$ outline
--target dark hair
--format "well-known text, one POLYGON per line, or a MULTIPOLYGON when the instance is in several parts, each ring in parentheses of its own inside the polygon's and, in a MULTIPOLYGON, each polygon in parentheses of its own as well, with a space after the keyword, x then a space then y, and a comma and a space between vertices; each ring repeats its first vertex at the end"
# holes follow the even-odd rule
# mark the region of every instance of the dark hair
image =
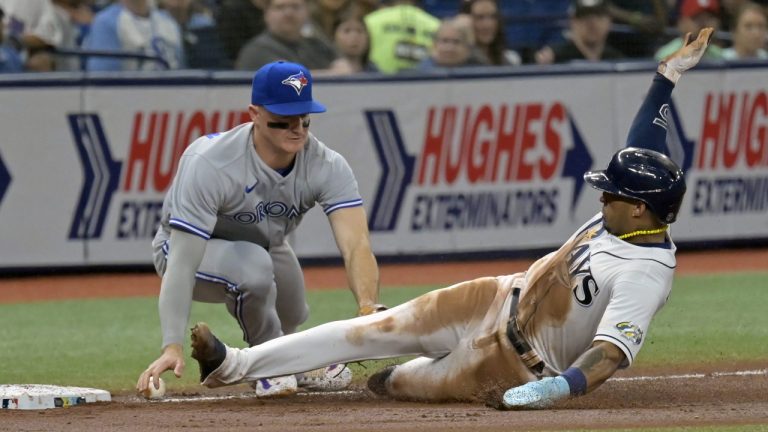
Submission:
POLYGON ((739 21, 744 14, 749 11, 754 11, 760 14, 768 19, 768 15, 765 10, 761 5, 751 2, 747 1, 741 5, 733 16, 731 26, 731 31, 735 31, 738 25, 739 21))
MULTIPOLYGON (((504 64, 504 53, 507 47, 506 44, 506 38, 504 32, 504 25, 498 0, 462 0, 460 12, 471 16, 472 6, 476 3, 487 1, 493 2, 495 4, 497 11, 496 22, 497 20, 497 31, 488 48, 488 53, 490 62, 495 65, 500 65, 504 64)), ((477 40, 475 37, 475 44, 477 44, 477 40)))
POLYGON ((341 24, 347 21, 357 21, 361 23, 368 37, 368 45, 362 55, 362 65, 364 69, 370 62, 369 53, 370 55, 370 46, 371 42, 370 35, 364 20, 364 14, 361 8, 355 5, 355 2, 351 2, 336 14, 332 29, 334 42, 336 32, 341 24))

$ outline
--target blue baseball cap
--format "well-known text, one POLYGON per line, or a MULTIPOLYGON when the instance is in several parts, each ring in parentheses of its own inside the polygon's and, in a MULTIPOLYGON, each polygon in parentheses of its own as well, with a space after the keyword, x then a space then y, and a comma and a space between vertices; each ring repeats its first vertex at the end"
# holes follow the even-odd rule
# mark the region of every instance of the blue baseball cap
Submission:
POLYGON ((262 106, 272 113, 287 116, 326 112, 326 107, 312 99, 312 77, 308 69, 301 64, 279 61, 266 64, 257 71, 253 78, 251 104, 262 106))

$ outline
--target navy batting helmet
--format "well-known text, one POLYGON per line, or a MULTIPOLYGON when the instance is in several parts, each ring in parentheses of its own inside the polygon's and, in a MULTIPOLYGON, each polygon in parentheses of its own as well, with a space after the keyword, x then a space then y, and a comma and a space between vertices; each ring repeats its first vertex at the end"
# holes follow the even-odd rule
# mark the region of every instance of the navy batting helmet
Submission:
POLYGON ((664 154, 652 150, 629 147, 618 152, 613 156, 606 170, 586 172, 584 176, 585 181, 598 190, 638 200, 644 202, 658 218, 663 223, 669 224, 675 221, 678 212, 686 189, 685 179, 682 171, 679 166, 664 154))

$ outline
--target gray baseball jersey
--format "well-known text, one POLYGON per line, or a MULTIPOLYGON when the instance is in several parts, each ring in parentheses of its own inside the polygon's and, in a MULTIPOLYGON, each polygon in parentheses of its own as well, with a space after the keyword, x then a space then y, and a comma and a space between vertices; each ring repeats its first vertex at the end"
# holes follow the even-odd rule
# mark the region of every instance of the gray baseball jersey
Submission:
POLYGON ((284 176, 269 167, 258 157, 251 139, 252 123, 246 123, 224 133, 204 136, 192 143, 182 156, 178 171, 164 202, 161 223, 153 243, 156 250, 168 239, 171 227, 184 230, 207 239, 215 238, 253 242, 265 248, 281 245, 287 235, 297 227, 305 213, 318 203, 328 215, 338 209, 363 205, 355 178, 346 160, 310 134, 304 149, 297 154, 294 166, 289 174, 284 176))
MULTIPOLYGON (((208 240, 204 258, 196 272, 195 300, 224 302, 242 328, 246 342, 254 345, 292 331, 307 317, 303 278, 299 264, 285 237, 296 228, 305 213, 318 202, 327 215, 339 209, 360 206, 362 202, 353 173, 343 157, 327 147, 310 134, 304 148, 297 153, 293 167, 284 175, 267 166, 258 156, 252 141, 252 123, 246 123, 224 133, 207 135, 198 139, 189 146, 181 157, 178 171, 164 201, 162 219, 153 242, 155 267, 161 276, 165 271, 171 228, 183 230, 208 240), (242 244, 255 246, 244 249, 242 244)), ((170 324, 163 326, 163 345, 182 342, 191 299, 180 299, 176 302, 160 302, 161 319, 170 324)))

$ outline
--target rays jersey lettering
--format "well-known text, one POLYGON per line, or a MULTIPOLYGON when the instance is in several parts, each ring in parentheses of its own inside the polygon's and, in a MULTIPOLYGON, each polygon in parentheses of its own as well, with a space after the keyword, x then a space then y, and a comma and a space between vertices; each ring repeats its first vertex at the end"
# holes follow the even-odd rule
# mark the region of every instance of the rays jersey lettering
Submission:
POLYGON ((600 292, 590 270, 590 263, 588 251, 589 247, 586 245, 581 245, 573 252, 572 259, 583 256, 582 261, 575 262, 574 266, 570 268, 570 276, 572 283, 572 292, 577 303, 583 306, 591 306, 594 297, 600 292))
POLYGON ((220 134, 211 134, 195 140, 182 155, 176 175, 164 201, 161 223, 153 243, 156 249, 160 248, 169 237, 171 228, 184 230, 207 239, 214 238, 237 241, 249 241, 265 247, 282 244, 287 236, 299 225, 304 214, 318 203, 328 215, 337 209, 362 205, 355 178, 345 159, 311 135, 303 149, 297 154, 293 167, 289 173, 282 175, 265 164, 258 156, 252 142, 252 123, 247 123, 220 134))
MULTIPOLYGON (((599 287, 591 272, 590 263, 590 248, 589 243, 578 245, 571 254, 568 263, 573 295, 576 302, 581 306, 588 307, 592 305, 593 301, 600 291, 599 287)), ((603 234, 604 230, 601 224, 597 226, 590 226, 576 234, 578 235, 587 230, 586 238, 590 239, 603 234)))
POLYGON ((664 248, 659 245, 649 247, 625 242, 610 234, 602 227, 602 214, 597 214, 570 238, 575 238, 586 232, 582 241, 571 251, 567 262, 570 280, 570 290, 551 290, 541 300, 537 310, 543 311, 541 315, 536 314, 525 334, 528 342, 554 372, 561 373, 567 368, 596 341, 605 341, 615 345, 624 353, 626 361, 621 366, 626 367, 632 363, 642 346, 652 317, 665 303, 670 292, 675 265, 675 246, 670 237, 664 248))

